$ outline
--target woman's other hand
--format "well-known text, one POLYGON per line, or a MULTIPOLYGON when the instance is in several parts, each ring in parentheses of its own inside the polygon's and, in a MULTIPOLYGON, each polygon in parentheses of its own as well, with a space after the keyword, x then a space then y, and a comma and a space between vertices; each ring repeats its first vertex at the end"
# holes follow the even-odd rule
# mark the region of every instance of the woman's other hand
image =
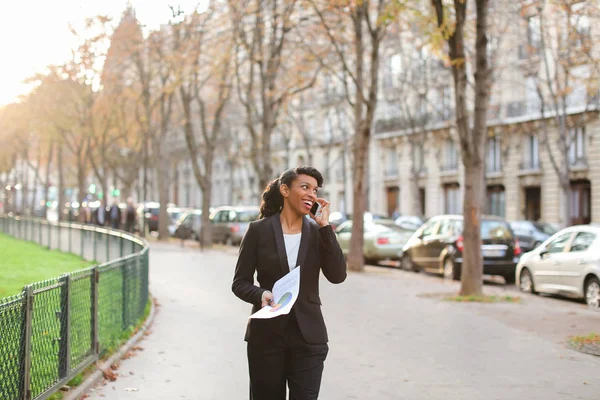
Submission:
POLYGON ((274 301, 274 297, 272 293, 271 292, 267 290, 268 291, 263 292, 261 299, 261 308, 263 308, 268 305, 269 306, 273 306, 275 305, 274 301))
POLYGON ((321 210, 315 215, 310 214, 311 218, 321 227, 329 225, 330 203, 324 199, 320 198, 316 200, 321 206, 321 210))

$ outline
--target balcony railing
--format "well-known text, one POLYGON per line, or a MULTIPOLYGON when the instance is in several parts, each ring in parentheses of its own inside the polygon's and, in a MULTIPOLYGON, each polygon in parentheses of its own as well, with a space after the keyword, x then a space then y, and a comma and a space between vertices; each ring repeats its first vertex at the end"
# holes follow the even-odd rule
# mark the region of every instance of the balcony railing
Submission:
POLYGON ((587 168, 589 167, 588 160, 586 156, 580 156, 582 157, 573 158, 569 157, 569 165, 570 167, 579 168, 587 168))
POLYGON ((456 161, 452 161, 454 162, 446 162, 441 164, 440 167, 440 171, 442 172, 446 172, 457 171, 458 169, 458 162, 456 161))
POLYGON ((522 171, 535 170, 539 170, 540 168, 540 164, 539 160, 524 160, 526 161, 522 161, 519 165, 519 169, 522 171))
POLYGON ((384 171, 384 176, 386 179, 390 179, 398 177, 398 168, 396 167, 390 167, 384 171))

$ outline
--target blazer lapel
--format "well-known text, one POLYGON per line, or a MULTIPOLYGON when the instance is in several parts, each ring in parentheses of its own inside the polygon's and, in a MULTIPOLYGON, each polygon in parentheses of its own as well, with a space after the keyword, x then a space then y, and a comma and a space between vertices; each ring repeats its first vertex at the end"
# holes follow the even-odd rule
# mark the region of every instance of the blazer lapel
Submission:
POLYGON ((284 275, 289 272, 289 267, 286 254, 285 245, 281 224, 279 212, 271 217, 271 222, 273 226, 275 239, 280 263, 280 267, 284 275))
POLYGON ((308 251, 308 247, 310 242, 310 228, 309 224, 311 223, 307 218, 303 217, 302 234, 301 239, 296 266, 303 266, 304 264, 306 255, 308 251))

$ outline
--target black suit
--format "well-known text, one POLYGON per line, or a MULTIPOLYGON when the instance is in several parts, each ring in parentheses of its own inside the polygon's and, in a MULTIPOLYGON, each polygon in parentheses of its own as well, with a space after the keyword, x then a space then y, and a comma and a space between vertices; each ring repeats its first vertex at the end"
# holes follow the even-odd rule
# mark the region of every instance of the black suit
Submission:
MULTIPOLYGON (((318 393, 323 364, 328 349, 327 345, 328 337, 322 314, 319 293, 319 276, 320 270, 331 283, 342 283, 346 277, 346 263, 332 228, 328 226, 322 228, 303 217, 302 233, 296 266, 301 266, 300 289, 299 295, 289 315, 265 320, 253 319, 249 320, 245 338, 248 344, 249 370, 254 400, 284 399, 286 379, 290 388, 290 398, 315 399, 318 393), (282 371, 281 376, 276 373, 282 371)), ((260 309, 262 293, 266 290, 271 290, 275 282, 289 272, 289 268, 280 219, 280 214, 251 223, 241 244, 232 289, 239 298, 253 305, 252 313, 260 309), (255 271, 260 288, 254 285, 255 271)))

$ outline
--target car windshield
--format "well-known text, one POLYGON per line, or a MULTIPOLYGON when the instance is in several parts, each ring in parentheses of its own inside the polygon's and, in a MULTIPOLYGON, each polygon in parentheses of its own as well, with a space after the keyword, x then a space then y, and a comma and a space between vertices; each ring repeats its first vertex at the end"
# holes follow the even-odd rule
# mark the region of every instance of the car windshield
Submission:
POLYGON ((257 220, 259 212, 254 210, 246 210, 248 211, 243 211, 237 212, 237 216, 236 218, 238 222, 251 222, 257 220))
POLYGON ((172 221, 176 221, 179 220, 183 213, 184 212, 178 211, 174 212, 170 212, 169 214, 172 221))
POLYGON ((539 230, 544 233, 550 236, 554 235, 558 230, 550 224, 546 223, 534 222, 534 226, 539 230))
POLYGON ((526 221, 517 221, 515 222, 511 222, 510 225, 514 233, 518 235, 522 235, 526 236, 532 234, 532 227, 530 223, 526 221))
POLYGON ((404 230, 400 227, 396 225, 393 221, 389 222, 380 220, 375 223, 365 223, 365 227, 368 231, 373 232, 379 233, 395 231, 393 232, 403 232, 404 230))
POLYGON ((496 238, 508 239, 513 238, 509 227, 507 223, 503 221, 493 220, 482 220, 481 227, 481 240, 490 239, 498 239, 496 238))

